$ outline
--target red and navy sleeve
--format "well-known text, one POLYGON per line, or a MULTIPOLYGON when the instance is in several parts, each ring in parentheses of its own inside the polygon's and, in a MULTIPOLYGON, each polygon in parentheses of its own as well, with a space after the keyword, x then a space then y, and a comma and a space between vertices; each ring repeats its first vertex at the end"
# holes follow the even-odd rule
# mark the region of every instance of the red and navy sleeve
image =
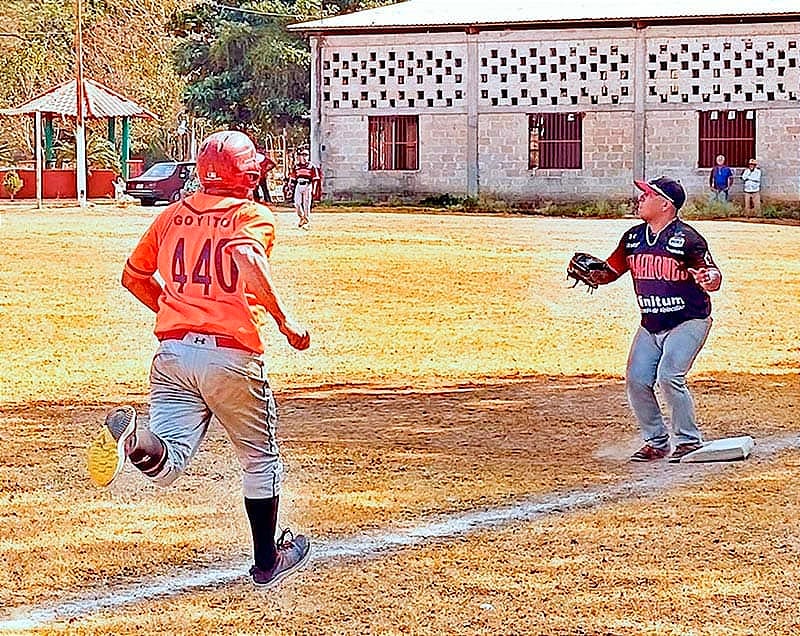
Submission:
POLYGON ((606 261, 609 266, 614 272, 620 276, 628 270, 628 265, 626 247, 625 248, 626 238, 628 233, 626 233, 620 240, 616 248, 606 261))
POLYGON ((696 231, 692 231, 687 237, 688 241, 686 252, 686 262, 687 266, 694 269, 707 268, 718 269, 709 250, 706 240, 696 231))

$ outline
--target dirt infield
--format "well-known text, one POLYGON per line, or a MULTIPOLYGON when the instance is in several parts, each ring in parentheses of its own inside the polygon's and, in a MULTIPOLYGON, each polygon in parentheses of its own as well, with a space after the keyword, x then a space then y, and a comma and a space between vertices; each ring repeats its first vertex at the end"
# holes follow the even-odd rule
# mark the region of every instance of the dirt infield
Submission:
MULTIPOLYGON (((362 558, 322 560, 274 593, 255 592, 245 579, 73 616, 55 616, 26 631, 39 633, 436 634, 792 634, 800 632, 800 554, 797 413, 800 396, 798 227, 724 223, 699 224, 727 278, 716 300, 715 327, 691 379, 701 421, 708 437, 750 433, 760 441, 754 460, 728 467, 636 466, 624 461, 638 443, 620 377, 636 317, 629 280, 589 295, 566 288, 562 269, 574 249, 606 254, 631 222, 511 217, 319 214, 308 234, 291 228, 291 215, 279 215, 279 242, 273 260, 278 285, 313 334, 309 353, 294 354, 273 334, 270 351, 281 416, 281 435, 287 470, 282 522, 308 533, 321 545, 548 496, 610 488, 644 479, 666 480, 667 487, 576 509, 362 558), (787 451, 770 452, 771 439, 789 439, 787 451)), ((155 490, 129 468, 108 492, 90 486, 82 463, 86 443, 108 406, 130 400, 146 415, 146 370, 153 347, 149 316, 118 288, 120 264, 153 213, 139 208, 31 212, 17 206, 1 216, 7 266, 0 273, 4 354, 0 363, 0 622, 80 599, 111 597, 155 579, 248 560, 249 544, 237 468, 223 434, 215 427, 187 475, 171 490, 155 490)))

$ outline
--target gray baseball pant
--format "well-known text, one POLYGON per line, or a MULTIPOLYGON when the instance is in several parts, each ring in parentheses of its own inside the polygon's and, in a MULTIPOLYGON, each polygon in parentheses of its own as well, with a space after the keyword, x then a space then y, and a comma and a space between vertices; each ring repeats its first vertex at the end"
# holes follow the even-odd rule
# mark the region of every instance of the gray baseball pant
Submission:
POLYGON ((166 340, 161 342, 152 362, 150 378, 150 430, 162 440, 167 450, 167 461, 164 468, 153 480, 160 485, 169 485, 183 473, 196 453, 207 432, 212 417, 216 417, 228 435, 243 471, 243 489, 245 498, 264 499, 279 495, 283 467, 276 439, 277 413, 275 400, 267 379, 264 359, 262 355, 216 345, 214 336, 189 333, 181 340, 166 340))

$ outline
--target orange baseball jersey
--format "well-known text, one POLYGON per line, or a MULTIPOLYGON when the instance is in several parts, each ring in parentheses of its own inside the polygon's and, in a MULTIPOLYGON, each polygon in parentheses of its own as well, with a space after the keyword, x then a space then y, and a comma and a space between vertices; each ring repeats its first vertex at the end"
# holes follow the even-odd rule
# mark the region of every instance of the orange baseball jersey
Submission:
POLYGON ((249 244, 268 257, 273 245, 275 234, 275 219, 268 208, 249 201, 197 192, 184 200, 170 205, 155 219, 128 259, 125 268, 130 275, 147 279, 157 271, 164 282, 154 333, 159 338, 170 332, 185 330, 231 337, 247 348, 257 353, 263 353, 264 347, 260 332, 267 319, 267 312, 247 290, 229 251, 234 245, 249 244))

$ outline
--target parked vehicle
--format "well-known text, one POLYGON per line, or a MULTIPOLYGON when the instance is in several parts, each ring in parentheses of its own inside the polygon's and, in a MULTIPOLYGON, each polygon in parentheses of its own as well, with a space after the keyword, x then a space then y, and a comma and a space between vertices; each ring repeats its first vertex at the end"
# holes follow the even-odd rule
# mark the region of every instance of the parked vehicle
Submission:
POLYGON ((192 173, 195 164, 191 162, 161 162, 153 165, 139 176, 129 179, 126 185, 125 193, 140 200, 143 206, 153 205, 158 201, 178 201, 181 196, 181 190, 192 173))

